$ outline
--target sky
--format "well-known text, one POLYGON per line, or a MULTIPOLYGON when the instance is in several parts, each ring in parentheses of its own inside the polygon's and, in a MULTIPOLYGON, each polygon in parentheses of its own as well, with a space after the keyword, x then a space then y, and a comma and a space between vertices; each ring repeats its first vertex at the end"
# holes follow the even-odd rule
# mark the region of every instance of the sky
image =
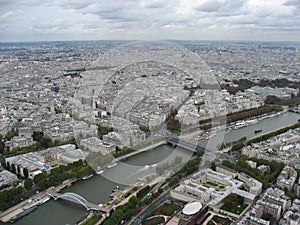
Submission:
POLYGON ((127 40, 161 40, 166 39, 189 40, 252 40, 275 41, 300 41, 300 0, 0 0, 0 42, 27 41, 89 40, 116 40, 120 39, 127 40))

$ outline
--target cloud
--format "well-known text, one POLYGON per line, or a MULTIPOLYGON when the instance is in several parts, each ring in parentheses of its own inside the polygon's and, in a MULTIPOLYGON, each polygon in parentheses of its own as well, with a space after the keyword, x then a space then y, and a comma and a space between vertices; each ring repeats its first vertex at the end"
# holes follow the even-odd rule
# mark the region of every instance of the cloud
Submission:
POLYGON ((150 1, 144 0, 146 1, 142 1, 141 5, 145 8, 154 9, 162 8, 166 7, 167 2, 158 0, 150 1))
POLYGON ((0 17, 0 21, 7 19, 9 17, 14 14, 12 11, 10 11, 5 13, 1 16, 0 17))
POLYGON ((206 12, 214 12, 219 10, 222 4, 222 2, 217 0, 213 0, 211 1, 207 1, 203 3, 196 7, 195 8, 196 10, 206 12))
POLYGON ((62 0, 55 0, 50 4, 54 5, 67 9, 74 9, 78 10, 83 9, 87 7, 95 2, 94 0, 62 0))
POLYGON ((9 28, 11 23, 13 23, 14 20, 19 18, 19 16, 23 14, 23 11, 21 10, 10 10, 5 12, 1 15, 1 12, 0 15, 0 30, 5 30, 9 28))
POLYGON ((215 12, 221 14, 214 14, 215 16, 222 15, 226 15, 239 14, 240 11, 247 2, 247 0, 234 0, 236 1, 228 0, 206 0, 206 1, 196 6, 195 9, 197 11, 212 13, 215 12))
POLYGON ((58 34, 57 38, 70 38, 79 39, 83 37, 91 39, 96 39, 100 36, 105 39, 116 38, 140 39, 149 38, 191 39, 201 37, 205 39, 217 39, 226 33, 231 34, 235 38, 243 38, 250 34, 253 38, 256 33, 278 32, 277 38, 281 35, 282 39, 295 40, 300 36, 298 29, 300 25, 299 0, 201 0, 197 1, 191 0, 115 0, 111 1, 103 0, 29 0, 0 0, 0 41, 4 41, 3 34, 17 38, 16 32, 20 38, 34 34, 37 39, 45 38, 44 33, 58 34), (21 14, 16 14, 17 10, 22 10, 21 14))
POLYGON ((298 0, 289 0, 285 2, 284 5, 289 6, 293 6, 297 8, 300 8, 300 1, 298 0))

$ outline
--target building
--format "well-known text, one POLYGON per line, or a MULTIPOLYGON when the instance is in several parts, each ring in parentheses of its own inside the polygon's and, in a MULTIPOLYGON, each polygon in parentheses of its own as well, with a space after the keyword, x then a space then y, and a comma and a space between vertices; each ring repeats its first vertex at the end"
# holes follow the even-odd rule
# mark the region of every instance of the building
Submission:
POLYGON ((46 151, 46 155, 47 155, 49 161, 58 161, 60 160, 60 156, 62 153, 72 151, 76 149, 76 146, 73 144, 65 144, 67 145, 63 145, 47 149, 46 151))
MULTIPOLYGON (((238 177, 237 178, 245 183, 245 189, 249 192, 257 196, 262 192, 262 187, 263 187, 262 183, 254 179, 248 175, 244 173, 239 173, 236 171, 221 164, 220 164, 216 166, 216 171, 233 177, 234 178, 238 177)), ((253 166, 255 165, 253 164, 252 164, 253 166)))
POLYGON ((216 167, 216 171, 230 176, 235 177, 238 175, 238 172, 235 170, 225 166, 221 164, 218 164, 216 167))
POLYGON ((259 169, 261 174, 264 174, 268 172, 269 170, 270 172, 270 167, 266 165, 261 165, 256 168, 259 169))
POLYGON ((202 221, 208 211, 208 206, 197 201, 194 201, 187 203, 184 208, 180 211, 167 222, 166 225, 179 225, 183 224, 188 225, 201 224, 202 221))
POLYGON ((50 148, 45 151, 45 155, 47 155, 48 156, 50 161, 56 161, 68 164, 79 160, 85 160, 86 156, 90 153, 80 150, 82 149, 76 149, 76 146, 73 144, 65 144, 67 145, 57 146, 59 147, 50 148))
POLYGON ((199 201, 208 205, 217 211, 223 204, 223 200, 231 194, 235 194, 240 196, 244 198, 245 202, 251 204, 255 200, 256 196, 255 194, 242 190, 245 185, 245 183, 236 179, 229 175, 214 171, 210 169, 206 169, 191 176, 170 192, 171 197, 185 202, 194 201, 199 201))
POLYGON ((90 153, 84 152, 80 149, 76 149, 74 150, 73 150, 66 152, 60 154, 59 156, 59 160, 62 162, 67 164, 72 163, 79 160, 85 160, 86 156, 90 153))
POLYGON ((245 182, 245 189, 249 192, 256 195, 257 196, 261 194, 263 185, 262 184, 262 183, 253 178, 248 175, 244 173, 240 173, 239 175, 238 173, 238 179, 244 182, 245 182))
POLYGON ((292 190, 293 187, 297 178, 297 173, 295 169, 289 166, 285 166, 279 175, 277 179, 277 181, 276 185, 281 188, 284 189, 292 190))
POLYGON ((240 219, 235 223, 239 225, 246 224, 268 224, 265 218, 270 216, 271 215, 275 221, 278 221, 284 211, 288 209, 291 205, 291 200, 286 196, 285 195, 284 191, 281 190, 277 188, 269 188, 263 192, 257 202, 253 205, 251 207, 247 212, 247 213, 240 218, 240 219), (253 219, 256 218, 258 219, 253 219))
POLYGON ((33 133, 31 128, 29 127, 19 127, 18 130, 19 136, 23 136, 29 138, 33 137, 32 136, 32 132, 33 133))
POLYGON ((116 146, 113 144, 104 144, 102 140, 95 137, 89 137, 91 138, 83 139, 80 142, 80 144, 84 150, 88 150, 88 151, 101 153, 103 155, 114 153, 116 150, 116 146))
POLYGON ((24 147, 32 145, 34 142, 32 138, 33 137, 20 136, 17 136, 13 137, 10 141, 6 141, 5 144, 5 146, 10 148, 11 149, 18 147, 24 147))
POLYGON ((16 181, 18 181, 17 175, 10 172, 11 171, 4 170, 0 172, 0 188, 4 186, 8 185, 16 181))
POLYGON ((299 199, 295 199, 293 202, 292 206, 286 211, 282 217, 279 222, 279 225, 296 225, 300 224, 300 201, 299 199))
POLYGON ((89 153, 76 148, 76 146, 72 144, 64 145, 37 152, 32 152, 24 154, 11 157, 5 159, 5 163, 10 165, 14 165, 16 169, 16 173, 24 177, 24 169, 26 168, 30 177, 32 178, 43 171, 48 171, 51 169, 51 165, 56 165, 59 163, 63 163, 68 164, 80 160, 84 160, 89 153))
POLYGON ((274 96, 281 98, 289 99, 291 97, 290 93, 287 93, 284 89, 280 88, 276 88, 264 87, 255 86, 250 88, 255 94, 263 96, 273 95, 274 96))
POLYGON ((116 132, 111 132, 103 136, 103 142, 105 143, 114 145, 119 147, 120 148, 124 148, 126 146, 130 146, 130 139, 128 138, 123 137, 123 136, 116 132))
POLYGON ((44 151, 40 152, 32 152, 7 158, 5 160, 6 165, 10 165, 10 166, 14 165, 16 169, 16 173, 22 176, 24 176, 24 169, 27 169, 29 177, 33 178, 36 175, 42 172, 43 171, 47 171, 51 169, 51 166, 47 164, 44 155, 42 154, 44 151))
POLYGON ((294 192, 299 199, 300 195, 300 179, 299 179, 297 184, 294 185, 294 192))
POLYGON ((240 225, 269 225, 271 224, 270 221, 267 221, 260 218, 249 216, 245 217, 242 221, 240 221, 237 223, 235 224, 240 225))

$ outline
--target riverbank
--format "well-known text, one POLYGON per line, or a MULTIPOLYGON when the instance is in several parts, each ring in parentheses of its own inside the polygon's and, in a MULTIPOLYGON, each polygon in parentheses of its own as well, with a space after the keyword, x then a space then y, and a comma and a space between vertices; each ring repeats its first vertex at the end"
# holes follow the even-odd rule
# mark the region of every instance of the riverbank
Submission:
MULTIPOLYGON (((48 197, 46 193, 50 191, 53 192, 60 192, 64 189, 72 186, 82 179, 80 178, 77 179, 64 181, 63 184, 62 184, 57 187, 51 187, 41 192, 34 195, 29 199, 23 200, 23 201, 4 211, 0 213, 0 221, 6 223, 13 218, 24 212, 32 207, 39 206, 40 201, 45 201, 48 197)), ((116 163, 125 158, 127 158, 140 153, 151 150, 153 149, 166 143, 162 141, 151 145, 150 145, 130 153, 114 159, 114 163, 116 163)), ((102 169, 107 169, 106 167, 102 169)))
POLYGON ((50 191, 60 192, 61 191, 65 188, 70 187, 77 180, 70 180, 66 182, 65 182, 61 185, 57 187, 51 187, 41 192, 37 193, 30 198, 23 201, 4 211, 0 213, 0 221, 6 223, 10 221, 14 218, 17 217, 22 214, 27 210, 33 207, 42 205, 41 204, 41 202, 45 202, 49 199, 48 198, 47 192, 50 191))
MULTIPOLYGON (((50 224, 75 224, 79 216, 85 214, 86 212, 84 208, 76 207, 69 203, 63 201, 55 202, 50 200, 47 204, 16 222, 16 225, 39 225, 46 221, 50 224), (48 212, 56 215, 54 219, 48 212)), ((110 196, 113 190, 118 184, 111 180, 105 178, 105 176, 94 176, 86 180, 80 180, 65 191, 77 193, 90 201, 97 201, 103 203, 110 200, 110 196)), ((123 156, 114 160, 119 160, 124 157, 128 157, 128 161, 124 163, 119 163, 115 167, 104 172, 104 174, 108 172, 110 177, 117 177, 116 180, 120 177, 128 176, 131 171, 123 166, 121 165, 127 163, 136 166, 151 165, 157 163, 172 153, 174 149, 169 145, 163 145, 152 151, 147 151, 143 152, 136 150, 133 157, 123 156)), ((254 131, 260 129, 264 130, 260 134, 267 133, 296 122, 300 118, 299 114, 288 112, 277 117, 269 118, 260 121, 256 124, 236 130, 233 130, 227 134, 225 134, 226 142, 236 140, 243 136, 247 136, 249 140, 255 136, 254 131)), ((142 150, 148 150, 156 147, 150 146, 145 146, 142 150)), ((196 140, 197 138, 197 133, 194 133, 196 140)), ((163 144, 163 142, 155 144, 163 144)), ((205 142, 202 146, 206 146, 205 142)), ((189 138, 193 136, 192 134, 189 138)), ((217 137, 212 137, 213 139, 217 137)))
MULTIPOLYGON (((39 202, 46 202, 48 198, 48 197, 45 191, 44 191, 33 196, 32 198, 24 200, 16 205, 0 213, 0 221, 6 223, 11 221, 15 219, 13 218, 21 217, 22 214, 27 215, 26 211, 32 208, 33 207, 39 206, 41 203, 39 202)), ((30 213, 29 211, 28 214, 30 213)))

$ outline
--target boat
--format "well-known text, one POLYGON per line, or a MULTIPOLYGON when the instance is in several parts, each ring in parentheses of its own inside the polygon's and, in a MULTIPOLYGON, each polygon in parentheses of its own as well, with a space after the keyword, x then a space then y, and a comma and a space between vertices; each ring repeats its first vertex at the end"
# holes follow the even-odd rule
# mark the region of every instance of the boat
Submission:
POLYGON ((85 176, 81 179, 85 180, 90 178, 94 175, 93 174, 89 174, 91 175, 85 176))
POLYGON ((44 204, 45 203, 50 200, 50 197, 46 197, 46 198, 39 201, 38 205, 40 206, 44 204))
POLYGON ((255 134, 258 133, 262 132, 262 130, 260 128, 259 130, 255 130, 254 132, 255 134))
POLYGON ((37 206, 36 205, 31 207, 27 209, 26 209, 20 213, 13 217, 8 221, 11 223, 13 223, 17 220, 23 217, 37 209, 37 206))
POLYGON ((96 171, 96 174, 99 175, 103 173, 105 171, 103 170, 99 170, 101 171, 96 171))
POLYGON ((248 120, 247 123, 249 125, 253 125, 258 123, 259 122, 258 119, 251 119, 253 120, 248 120))
POLYGON ((150 165, 146 164, 148 165, 146 165, 143 167, 138 170, 144 171, 147 170, 152 166, 150 165))
POLYGON ((151 166, 152 168, 158 165, 156 164, 152 164, 151 166))
POLYGON ((117 186, 111 191, 114 192, 115 192, 119 190, 119 186, 117 186))
POLYGON ((107 168, 111 168, 117 165, 117 163, 113 163, 115 164, 112 164, 108 166, 107 167, 107 168))
POLYGON ((246 124, 243 120, 243 122, 237 122, 233 128, 235 130, 242 128, 246 126, 246 124))
POLYGON ((123 162, 128 160, 128 157, 127 157, 120 159, 119 162, 123 162))

